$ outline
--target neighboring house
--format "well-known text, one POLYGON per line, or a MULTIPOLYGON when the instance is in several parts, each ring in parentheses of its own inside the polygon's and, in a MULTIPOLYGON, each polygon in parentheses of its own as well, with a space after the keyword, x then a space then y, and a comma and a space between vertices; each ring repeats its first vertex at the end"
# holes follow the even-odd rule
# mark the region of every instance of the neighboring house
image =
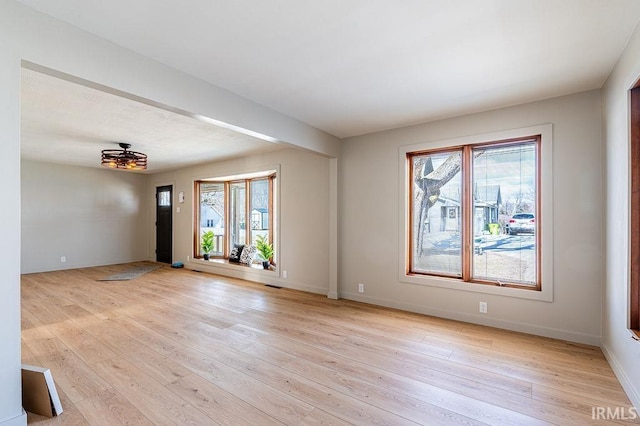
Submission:
POLYGON ((251 212, 251 229, 256 230, 263 230, 269 228, 268 223, 269 225, 268 209, 264 208, 254 208, 251 212))
MULTIPOLYGON (((461 191, 458 185, 446 185, 441 188, 441 192, 435 204, 429 210, 426 221, 425 232, 431 233, 440 232, 460 232, 462 225, 461 221, 460 202, 460 197, 461 191)), ((474 224, 474 233, 479 234, 486 230, 489 223, 498 223, 499 210, 502 204, 500 185, 492 185, 484 186, 476 185, 474 192, 475 205, 474 224)))
POLYGON ((459 198, 455 199, 445 197, 441 195, 433 206, 429 209, 426 221, 425 233, 434 233, 446 231, 450 231, 455 232, 461 230, 460 205, 459 198))
POLYGON ((474 193, 475 204, 474 227, 475 233, 478 234, 487 229, 489 223, 498 223, 499 217, 499 211, 502 204, 500 185, 485 185, 487 186, 476 185, 474 193))
MULTIPOLYGON (((200 226, 203 228, 208 228, 223 227, 223 217, 214 209, 210 206, 206 205, 202 205, 200 215, 200 226)), ((268 209, 264 208, 254 208, 251 212, 251 229, 256 230, 264 230, 269 228, 269 220, 268 209)), ((240 229, 244 229, 241 223, 240 229)))
POLYGON ((204 228, 222 227, 223 217, 214 209, 211 206, 203 205, 201 206, 200 219, 201 217, 200 226, 204 228))

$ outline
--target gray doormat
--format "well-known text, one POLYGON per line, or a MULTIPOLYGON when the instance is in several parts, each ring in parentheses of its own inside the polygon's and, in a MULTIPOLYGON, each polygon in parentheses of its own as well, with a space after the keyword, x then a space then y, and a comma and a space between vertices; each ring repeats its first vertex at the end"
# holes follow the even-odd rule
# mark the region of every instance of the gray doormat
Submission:
POLYGON ((162 267, 162 265, 154 264, 148 264, 146 265, 141 265, 132 267, 122 272, 108 276, 97 281, 120 281, 131 280, 162 267))

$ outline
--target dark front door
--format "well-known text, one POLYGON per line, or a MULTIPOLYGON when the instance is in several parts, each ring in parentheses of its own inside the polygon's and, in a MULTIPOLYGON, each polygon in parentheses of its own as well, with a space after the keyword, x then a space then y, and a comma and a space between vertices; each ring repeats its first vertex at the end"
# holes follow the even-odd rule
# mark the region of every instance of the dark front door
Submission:
POLYGON ((156 187, 156 261, 166 263, 172 263, 172 185, 156 187))

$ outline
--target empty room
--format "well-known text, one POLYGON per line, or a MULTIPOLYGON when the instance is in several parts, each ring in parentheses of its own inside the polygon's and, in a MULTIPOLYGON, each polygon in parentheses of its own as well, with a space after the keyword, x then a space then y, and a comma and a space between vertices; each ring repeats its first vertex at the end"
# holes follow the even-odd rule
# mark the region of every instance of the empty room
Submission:
POLYGON ((328 1, 156 2, 149 1, 7 0, 0 3, 0 121, 6 206, 0 214, 3 239, 0 287, 0 426, 35 424, 195 424, 199 425, 414 424, 640 424, 640 2, 633 0, 328 1), (32 390, 22 378, 26 369, 47 370, 51 378, 45 414, 31 408, 32 390))

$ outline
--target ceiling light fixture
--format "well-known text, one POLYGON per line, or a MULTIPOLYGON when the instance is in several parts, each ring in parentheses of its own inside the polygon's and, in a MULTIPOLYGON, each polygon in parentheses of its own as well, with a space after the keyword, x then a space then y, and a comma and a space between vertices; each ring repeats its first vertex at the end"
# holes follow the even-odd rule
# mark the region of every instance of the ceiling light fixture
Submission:
POLYGON ((112 149, 102 150, 101 161, 102 166, 113 168, 133 170, 145 170, 147 167, 147 155, 142 153, 128 150, 131 146, 129 143, 119 143, 119 146, 123 149, 112 149))

